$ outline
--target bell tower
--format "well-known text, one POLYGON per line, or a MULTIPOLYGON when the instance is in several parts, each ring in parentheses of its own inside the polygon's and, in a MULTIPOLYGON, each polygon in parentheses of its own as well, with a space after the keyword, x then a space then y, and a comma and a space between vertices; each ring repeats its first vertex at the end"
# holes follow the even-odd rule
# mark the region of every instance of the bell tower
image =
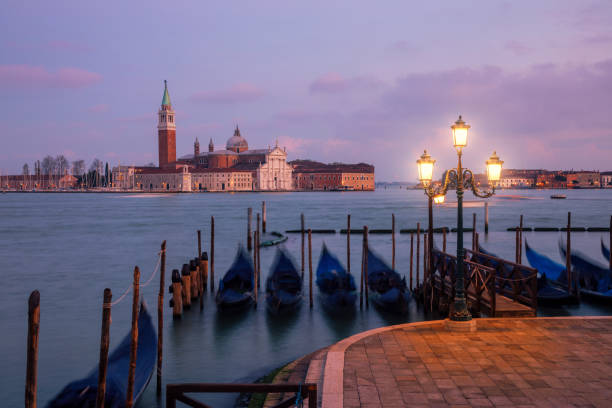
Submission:
POLYGON ((197 155, 198 157, 200 153, 200 146, 198 138, 196 137, 194 144, 194 155, 197 159, 197 155))
POLYGON ((164 80, 164 92, 162 100, 161 107, 158 112, 158 141, 159 167, 166 167, 177 161, 176 160, 176 135, 175 114, 171 104, 166 80, 164 80))

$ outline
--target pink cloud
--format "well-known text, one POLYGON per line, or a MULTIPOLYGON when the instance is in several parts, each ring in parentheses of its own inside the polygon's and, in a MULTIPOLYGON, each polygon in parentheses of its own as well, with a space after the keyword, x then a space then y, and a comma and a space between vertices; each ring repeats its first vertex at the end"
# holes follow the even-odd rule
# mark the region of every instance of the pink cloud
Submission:
POLYGON ((518 56, 522 56, 528 54, 533 50, 524 44, 518 41, 513 40, 508 42, 504 45, 505 49, 509 51, 518 56))
POLYGON ((238 83, 225 90, 209 91, 204 91, 193 94, 190 99, 195 102, 227 104, 250 102, 260 99, 264 94, 262 90, 254 85, 247 83, 238 83))
POLYGON ((80 88, 92 85, 101 81, 102 77, 100 74, 72 67, 61 68, 54 72, 48 71, 45 67, 26 65, 0 65, 0 84, 4 86, 18 88, 80 88))
POLYGON ((279 146, 286 147, 287 151, 293 155, 297 155, 302 154, 306 152, 308 147, 312 145, 317 141, 313 139, 302 138, 298 137, 292 137, 287 135, 283 135, 278 138, 279 146))
POLYGON ((110 107, 108 104, 98 104, 88 108, 87 111, 93 113, 103 113, 108 111, 110 107))
POLYGON ((374 88, 380 86, 382 81, 369 77, 362 77, 344 78, 336 73, 328 73, 316 79, 310 84, 309 89, 311 93, 339 93, 360 89, 374 88))

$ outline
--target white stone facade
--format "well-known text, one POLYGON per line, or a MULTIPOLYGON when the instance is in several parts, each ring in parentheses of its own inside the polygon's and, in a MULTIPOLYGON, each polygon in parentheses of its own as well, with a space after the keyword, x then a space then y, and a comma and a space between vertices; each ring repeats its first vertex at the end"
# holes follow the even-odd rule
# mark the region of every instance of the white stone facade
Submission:
POLYGON ((242 171, 229 169, 217 170, 213 171, 209 170, 194 170, 191 174, 191 191, 253 191, 253 181, 252 172, 246 170, 242 171))
POLYGON ((265 163, 260 164, 256 171, 256 178, 255 189, 262 191, 284 191, 293 190, 293 184, 292 175, 293 169, 287 162, 287 153, 282 149, 277 146, 267 153, 265 163))

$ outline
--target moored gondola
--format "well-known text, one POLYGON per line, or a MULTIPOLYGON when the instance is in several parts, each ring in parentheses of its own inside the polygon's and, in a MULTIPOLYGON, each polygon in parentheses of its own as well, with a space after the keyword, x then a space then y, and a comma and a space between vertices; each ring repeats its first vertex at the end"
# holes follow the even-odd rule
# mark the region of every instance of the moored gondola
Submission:
POLYGON ((268 234, 262 234, 259 246, 262 247, 267 247, 271 246, 278 245, 286 241, 287 241, 288 237, 277 231, 273 231, 268 234))
MULTIPOLYGON (((157 336, 151 317, 142 301, 138 321, 138 337, 136 366, 134 382, 134 403, 139 398, 149 382, 155 367, 157 347, 157 336)), ((120 408, 126 406, 128 377, 130 358, 131 335, 129 332, 117 347, 110 355, 108 359, 105 401, 105 408, 120 408)), ((71 408, 92 407, 96 406, 99 367, 98 365, 84 378, 70 383, 55 397, 48 403, 47 408, 71 408)))
POLYGON ((295 310, 301 304, 302 298, 302 288, 303 284, 302 279, 296 268, 294 263, 288 253, 283 248, 279 248, 269 276, 266 281, 266 304, 269 311, 275 314, 291 312, 295 310))
POLYGON ((567 288, 567 274, 565 266, 556 262, 544 255, 537 252, 531 248, 527 242, 525 242, 526 254, 527 259, 532 267, 538 270, 538 302, 541 304, 562 304, 577 303, 577 298, 570 293, 567 288))
POLYGON ((337 258, 330 252, 324 243, 317 267, 316 276, 316 283, 319 289, 320 298, 323 305, 328 311, 340 312, 354 308, 356 297, 356 286, 353 278, 345 269, 337 258))
POLYGON ((254 296, 253 292, 254 286, 254 268, 253 263, 249 255, 241 245, 231 266, 220 282, 218 290, 215 299, 219 310, 224 311, 232 311, 245 309, 254 303, 254 296))
POLYGON ((604 258, 608 261, 610 260, 610 249, 606 247, 602 238, 601 243, 601 251, 604 258))
MULTIPOLYGON (((612 271, 596 263, 577 251, 572 250, 570 256, 571 264, 573 269, 578 275, 578 280, 580 287, 580 293, 585 297, 595 301, 606 303, 612 303, 611 275, 612 271)), ((562 240, 559 243, 559 249, 562 256, 565 257, 567 252, 562 240)))
POLYGON ((410 299, 410 292, 407 287, 405 279, 400 276, 397 272, 390 267, 377 255, 368 247, 367 258, 368 273, 367 280, 370 298, 375 305, 383 310, 395 313, 407 313, 410 299))

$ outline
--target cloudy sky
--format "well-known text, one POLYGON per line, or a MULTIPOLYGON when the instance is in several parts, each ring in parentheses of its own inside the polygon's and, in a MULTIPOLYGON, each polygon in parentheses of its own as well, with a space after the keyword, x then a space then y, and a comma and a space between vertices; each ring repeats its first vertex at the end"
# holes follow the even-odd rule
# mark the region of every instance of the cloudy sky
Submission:
POLYGON ((28 2, 7 0, 0 15, 0 87, 0 118, 3 124, 0 153, 0 171, 13 173, 47 154, 65 154, 70 160, 99 158, 114 164, 142 164, 157 160, 156 112, 161 101, 164 79, 168 80, 172 102, 177 113, 177 153, 191 153, 196 136, 204 147, 212 137, 217 147, 223 146, 237 123, 252 148, 276 143, 287 147, 290 159, 307 158, 324 161, 365 162, 375 164, 378 180, 415 180, 415 159, 427 148, 442 168, 455 165, 449 127, 460 113, 472 126, 465 164, 478 171, 484 167, 484 161, 495 149, 509 168, 612 169, 612 3, 607 0, 490 1, 309 1, 305 2, 263 1, 210 2, 204 1, 50 1, 28 2))

